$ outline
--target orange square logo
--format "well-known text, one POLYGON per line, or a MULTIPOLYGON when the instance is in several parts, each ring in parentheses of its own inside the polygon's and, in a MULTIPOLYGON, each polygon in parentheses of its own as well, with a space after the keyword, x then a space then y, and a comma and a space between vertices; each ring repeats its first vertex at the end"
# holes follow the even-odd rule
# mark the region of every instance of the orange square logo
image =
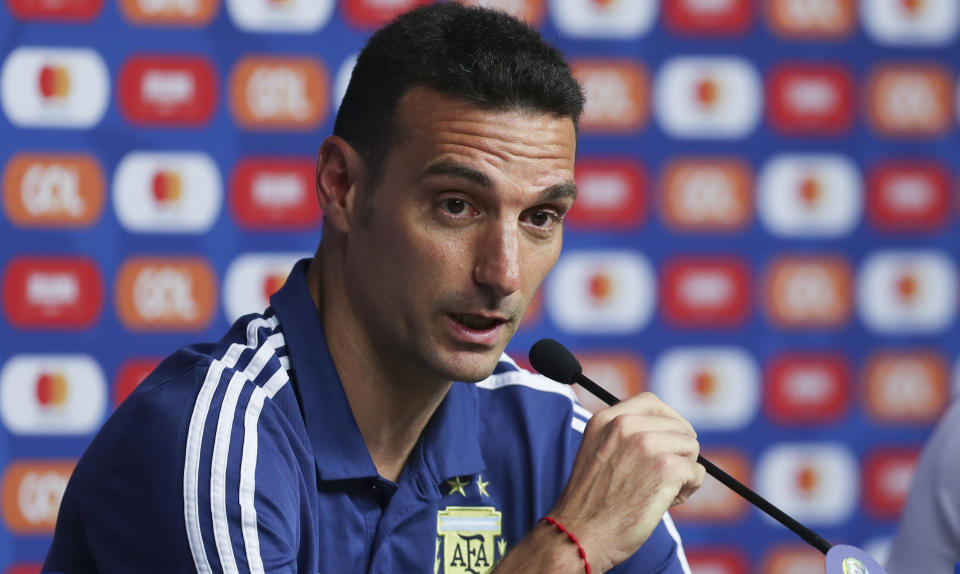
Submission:
POLYGON ((750 167, 746 162, 732 158, 681 158, 670 162, 663 171, 660 183, 660 210, 663 218, 669 226, 678 231, 707 233, 714 232, 739 232, 749 225, 753 217, 753 175, 750 167))
POLYGON ((139 0, 120 0, 119 5, 124 16, 134 24, 143 25, 200 27, 209 24, 216 14, 220 4, 219 0, 194 0, 187 2, 180 0, 153 0, 146 2, 139 0))
POLYGON ((69 478, 75 465, 73 461, 21 460, 11 463, 5 470, 0 486, 3 519, 8 529, 14 534, 27 535, 53 535, 60 503, 69 478))
POLYGON ((536 28, 540 26, 543 20, 546 9, 545 4, 546 0, 456 0, 468 5, 485 7, 495 9, 506 12, 536 28))
POLYGON ((853 305, 852 294, 852 274, 848 261, 837 257, 801 257, 787 256, 775 260, 767 270, 764 291, 764 303, 768 319, 779 327, 801 329, 840 328, 851 319, 853 305))
POLYGON ((935 423, 949 401, 949 381, 948 370, 944 357, 935 351, 897 352, 879 352, 868 359, 864 374, 866 408, 871 418, 885 423, 926 425, 935 423))
POLYGON ((14 224, 26 227, 90 227, 101 215, 105 198, 104 180, 101 168, 96 158, 86 154, 70 155, 55 155, 23 153, 13 157, 7 165, 3 175, 3 204, 5 213, 14 224))
POLYGON ((118 274, 115 289, 115 304, 120 320, 127 328, 137 331, 152 330, 193 331, 205 328, 213 317, 217 299, 215 274, 206 261, 200 258, 135 257, 125 261, 118 274))
POLYGON ((843 39, 853 34, 857 21, 855 0, 820 0, 813 2, 806 0, 768 0, 766 13, 768 24, 775 34, 788 39, 832 40, 843 39))
POLYGON ((650 109, 649 78, 645 68, 633 61, 599 60, 580 60, 572 62, 571 68, 575 77, 580 81, 586 95, 586 105, 580 121, 580 129, 586 132, 629 132, 641 130, 648 122, 650 109))
MULTIPOLYGON (((714 524, 735 522, 745 517, 750 508, 749 504, 741 497, 712 477, 707 477, 701 488, 682 504, 671 508, 670 513, 678 522, 690 522, 714 524)), ((749 484, 752 471, 748 456, 744 452, 734 449, 704 449, 702 455, 743 484, 749 484)))
MULTIPOLYGON (((646 389, 646 369, 643 360, 634 354, 630 353, 583 353, 578 355, 583 368, 582 372, 617 397, 621 399, 626 399, 642 392, 646 389)), ((593 412, 607 407, 608 405, 580 387, 575 385, 574 389, 580 402, 584 407, 593 412)))
POLYGON ((891 64, 881 66, 874 70, 867 81, 867 118, 872 128, 880 134, 893 137, 910 137, 927 138, 947 135, 954 127, 954 90, 952 74, 945 68, 934 65, 907 65, 891 64))
POLYGON ((323 63, 315 58, 301 57, 246 57, 237 63, 231 74, 229 100, 231 110, 238 124, 248 129, 308 131, 318 128, 326 117, 330 101, 329 79, 323 63))

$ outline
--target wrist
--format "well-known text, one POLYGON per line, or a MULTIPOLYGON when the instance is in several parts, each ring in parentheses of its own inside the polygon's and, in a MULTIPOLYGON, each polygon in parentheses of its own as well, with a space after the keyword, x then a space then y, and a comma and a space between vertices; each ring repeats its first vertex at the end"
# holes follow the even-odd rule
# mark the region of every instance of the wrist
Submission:
POLYGON ((540 519, 539 523, 550 525, 567 538, 568 542, 576 548, 577 554, 583 564, 585 574, 592 574, 590 563, 588 559, 586 551, 575 534, 564 526, 561 522, 549 515, 540 519))
MULTIPOLYGON (((609 549, 604 544, 606 538, 601 530, 596 529, 594 524, 589 521, 585 521, 582 514, 565 512, 561 509, 555 509, 547 515, 561 524, 576 537, 577 542, 586 555, 592 574, 600 574, 609 570, 624 559, 610 554, 609 549)), ((542 521, 538 523, 538 527, 553 529, 553 538, 562 543, 565 537, 567 546, 572 546, 573 556, 579 556, 576 546, 571 545, 569 538, 554 526, 542 521)))
MULTIPOLYGON (((572 545, 567 536, 548 523, 540 522, 513 548, 507 554, 494 570, 494 574, 526 574, 530 572, 549 572, 553 574, 585 574, 583 562, 578 553, 576 546, 572 545)), ((593 574, 599 574, 604 571, 591 564, 593 574)))

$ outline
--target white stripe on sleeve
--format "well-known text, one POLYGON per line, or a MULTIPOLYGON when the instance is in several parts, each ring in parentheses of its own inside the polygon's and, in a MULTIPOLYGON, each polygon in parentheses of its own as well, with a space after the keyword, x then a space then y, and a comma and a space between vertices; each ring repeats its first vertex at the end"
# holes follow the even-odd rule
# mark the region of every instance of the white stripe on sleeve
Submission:
POLYGON ((692 574, 690 567, 685 554, 680 536, 672 519, 668 512, 664 514, 662 519, 667 530, 676 543, 676 554, 683 570, 684 574, 692 574))
POLYGON ((199 574, 210 574, 212 571, 208 560, 200 526, 200 515, 198 490, 199 484, 200 456, 203 434, 213 397, 225 369, 233 368, 244 350, 258 346, 258 328, 275 329, 279 324, 275 316, 267 319, 258 318, 249 322, 246 329, 247 345, 231 344, 222 358, 213 360, 208 369, 193 409, 188 429, 184 467, 184 516, 188 539, 195 566, 199 574))
POLYGON ((265 398, 272 398, 279 389, 288 382, 289 378, 285 370, 277 370, 263 387, 254 389, 247 406, 244 419, 244 438, 241 465, 239 496, 242 531, 250 574, 265 574, 260 554, 255 501, 256 479, 255 475, 258 450, 258 422, 265 398))

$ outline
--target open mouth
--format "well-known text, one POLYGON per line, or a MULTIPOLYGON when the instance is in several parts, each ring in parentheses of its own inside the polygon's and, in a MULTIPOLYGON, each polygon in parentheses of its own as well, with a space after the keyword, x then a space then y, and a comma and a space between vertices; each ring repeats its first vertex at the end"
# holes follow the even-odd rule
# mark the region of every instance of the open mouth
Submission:
POLYGON ((472 314, 453 314, 452 316, 456 321, 469 329, 479 331, 488 330, 506 322, 505 320, 497 318, 490 318, 472 314))

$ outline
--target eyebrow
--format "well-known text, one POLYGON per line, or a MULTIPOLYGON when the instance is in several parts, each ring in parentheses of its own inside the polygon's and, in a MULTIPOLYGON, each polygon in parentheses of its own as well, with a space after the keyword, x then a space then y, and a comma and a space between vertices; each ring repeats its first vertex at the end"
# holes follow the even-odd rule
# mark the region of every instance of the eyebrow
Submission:
MULTIPOLYGON (((420 175, 421 179, 433 176, 451 176, 464 179, 481 187, 487 189, 494 187, 492 180, 484 172, 450 161, 443 161, 430 166, 420 175)), ((540 201, 548 201, 567 198, 575 199, 577 195, 577 188, 576 183, 571 181, 552 185, 544 189, 540 195, 540 201)))
POLYGON ((484 173, 478 170, 450 161, 443 161, 438 163, 430 165, 421 175, 421 179, 432 176, 452 176, 467 180, 479 186, 486 188, 492 188, 493 184, 489 177, 484 173))
POLYGON ((541 195, 541 201, 548 201, 569 198, 573 201, 577 195, 577 185, 573 182, 565 182, 550 186, 543 191, 541 195))

